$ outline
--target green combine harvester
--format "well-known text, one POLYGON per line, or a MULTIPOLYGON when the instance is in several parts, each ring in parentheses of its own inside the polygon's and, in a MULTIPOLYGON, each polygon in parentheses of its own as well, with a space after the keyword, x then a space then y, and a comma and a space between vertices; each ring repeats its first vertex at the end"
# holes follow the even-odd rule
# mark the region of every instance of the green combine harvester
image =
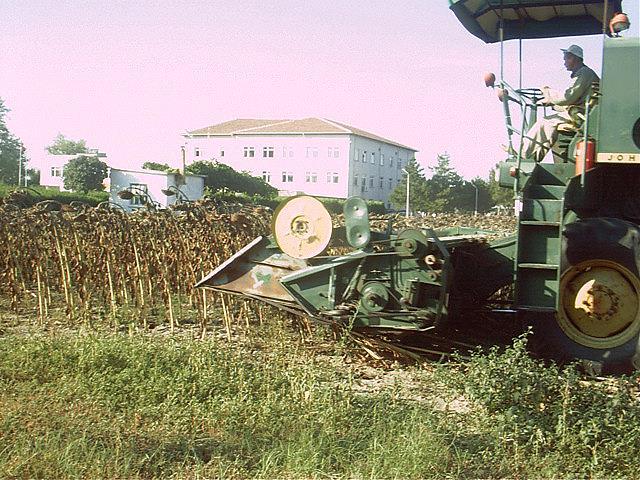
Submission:
MULTIPOLYGON (((568 0, 450 0, 450 8, 467 30, 486 42, 601 34, 603 39, 602 77, 599 86, 567 124, 558 127, 559 137, 553 149, 553 163, 536 162, 516 152, 500 165, 500 185, 514 190, 518 217, 517 231, 513 236, 491 241, 486 232, 456 227, 445 230, 419 229, 379 232, 371 231, 366 203, 358 197, 349 198, 344 205, 345 227, 333 230, 329 213, 317 199, 305 196, 291 197, 275 210, 271 236, 256 238, 199 282, 198 286, 255 299, 320 321, 348 325, 356 329, 379 329, 385 331, 428 332, 445 340, 466 325, 484 319, 495 330, 509 331, 512 324, 532 325, 534 343, 545 356, 562 362, 580 360, 601 372, 640 370, 640 40, 619 35, 629 24, 620 1, 568 0), (331 241, 352 247, 350 253, 334 256, 324 254, 331 241)), ((540 89, 511 87, 503 78, 487 75, 484 80, 501 94, 511 152, 521 151, 511 138, 522 136, 542 112, 540 89), (520 115, 521 125, 513 126, 513 119, 520 115)))

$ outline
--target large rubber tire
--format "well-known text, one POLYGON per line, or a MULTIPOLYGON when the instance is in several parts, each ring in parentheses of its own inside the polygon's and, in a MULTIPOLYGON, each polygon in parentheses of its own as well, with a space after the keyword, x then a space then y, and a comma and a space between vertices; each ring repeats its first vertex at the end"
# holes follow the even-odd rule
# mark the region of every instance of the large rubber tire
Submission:
POLYGON ((640 369, 640 312, 637 307, 640 302, 630 297, 640 297, 640 228, 635 224, 616 218, 591 218, 568 224, 563 233, 563 245, 561 263, 562 275, 560 296, 561 312, 539 316, 534 323, 534 344, 544 355, 562 363, 579 360, 588 365, 597 373, 622 373, 640 369), (571 322, 571 315, 561 314, 567 311, 562 305, 563 295, 576 295, 570 280, 583 273, 594 269, 613 272, 613 276, 623 279, 629 289, 623 289, 625 302, 630 306, 626 317, 631 323, 619 331, 613 331, 605 338, 591 337, 583 332, 571 322))

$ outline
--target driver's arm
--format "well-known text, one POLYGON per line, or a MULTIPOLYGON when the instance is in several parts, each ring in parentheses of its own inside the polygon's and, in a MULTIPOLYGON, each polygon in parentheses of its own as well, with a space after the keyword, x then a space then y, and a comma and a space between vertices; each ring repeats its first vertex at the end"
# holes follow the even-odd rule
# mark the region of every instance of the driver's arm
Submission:
POLYGON ((586 69, 583 69, 575 78, 573 85, 564 92, 563 93, 550 90, 548 92, 548 100, 555 105, 562 106, 577 104, 580 100, 586 96, 587 91, 591 88, 591 84, 595 81, 597 81, 597 76, 592 74, 590 70, 586 69))

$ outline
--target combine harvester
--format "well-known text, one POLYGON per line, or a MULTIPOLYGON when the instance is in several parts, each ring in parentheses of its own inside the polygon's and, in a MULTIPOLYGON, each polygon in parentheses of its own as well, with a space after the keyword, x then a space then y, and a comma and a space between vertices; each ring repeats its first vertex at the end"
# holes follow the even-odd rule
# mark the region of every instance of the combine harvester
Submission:
MULTIPOLYGON (((306 196, 290 197, 274 213, 271 236, 255 239, 199 282, 197 286, 254 299, 324 322, 349 325, 356 329, 429 333, 434 338, 455 341, 455 332, 484 321, 497 336, 519 323, 533 326, 533 341, 547 357, 560 361, 581 360, 597 371, 627 371, 640 368, 640 39, 619 36, 630 24, 625 15, 620 15, 622 1, 562 0, 450 0, 451 9, 468 31, 486 42, 601 34, 603 41, 602 79, 598 90, 573 117, 574 121, 559 127, 559 138, 553 150, 554 163, 539 163, 516 154, 500 164, 500 185, 514 190, 518 214, 517 232, 511 237, 490 241, 484 232, 459 228, 437 231, 426 228, 393 232, 391 224, 385 233, 370 231, 366 202, 354 196, 344 204, 345 226, 334 231, 329 214, 318 200, 306 196), (333 236, 334 242, 346 242, 354 250, 338 257, 323 255, 333 236)), ((538 104, 543 92, 532 88, 513 88, 503 80, 487 74, 486 83, 497 88, 504 108, 509 144, 517 152, 511 139, 528 130, 543 107, 538 104), (523 122, 518 130, 512 123, 511 107, 518 109, 523 122)))

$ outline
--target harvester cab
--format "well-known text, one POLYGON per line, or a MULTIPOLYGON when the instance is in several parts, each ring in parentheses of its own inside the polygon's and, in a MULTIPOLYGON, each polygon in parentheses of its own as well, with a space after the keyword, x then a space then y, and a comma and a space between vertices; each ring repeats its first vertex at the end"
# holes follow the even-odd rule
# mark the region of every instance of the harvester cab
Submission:
MULTIPOLYGON (((602 33, 604 24, 604 61, 599 91, 585 102, 553 163, 536 162, 517 153, 501 164, 501 184, 512 189, 519 201, 517 233, 508 237, 461 227, 437 230, 426 227, 394 231, 391 225, 382 232, 371 228, 365 201, 352 197, 344 203, 344 226, 333 228, 331 216, 317 199, 302 195, 285 200, 275 212, 270 236, 259 236, 201 280, 198 286, 262 301, 279 308, 324 322, 364 329, 427 332, 441 344, 456 342, 458 332, 486 334, 487 328, 500 337, 523 320, 534 327, 534 342, 542 353, 559 360, 581 359, 604 369, 640 368, 640 227, 640 137, 640 46, 637 39, 617 36, 629 21, 620 12, 621 1, 573 0, 450 0, 450 8, 470 32, 487 42, 602 33), (577 150, 587 152, 575 160, 577 150)), ((509 144, 518 153, 527 128, 542 114, 539 103, 543 92, 532 88, 512 88, 503 78, 486 75, 486 84, 498 88, 505 114, 509 144), (520 109, 521 125, 515 128, 510 109, 515 105, 520 109)))

